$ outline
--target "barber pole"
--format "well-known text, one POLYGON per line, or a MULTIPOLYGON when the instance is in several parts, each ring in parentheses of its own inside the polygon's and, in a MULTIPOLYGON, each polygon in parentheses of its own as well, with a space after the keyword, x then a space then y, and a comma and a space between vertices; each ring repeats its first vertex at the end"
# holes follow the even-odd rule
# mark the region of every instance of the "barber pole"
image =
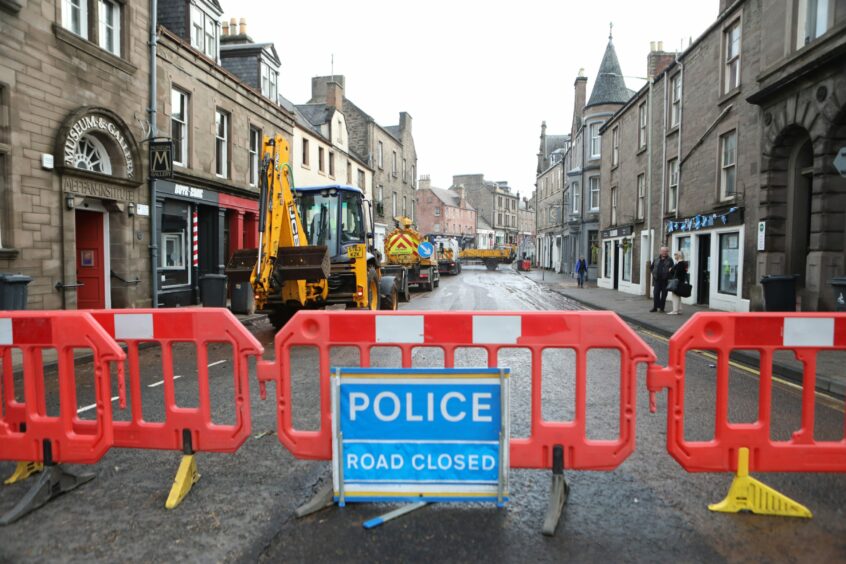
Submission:
POLYGON ((192 214, 192 240, 193 262, 193 267, 198 267, 198 214, 196 210, 192 214))

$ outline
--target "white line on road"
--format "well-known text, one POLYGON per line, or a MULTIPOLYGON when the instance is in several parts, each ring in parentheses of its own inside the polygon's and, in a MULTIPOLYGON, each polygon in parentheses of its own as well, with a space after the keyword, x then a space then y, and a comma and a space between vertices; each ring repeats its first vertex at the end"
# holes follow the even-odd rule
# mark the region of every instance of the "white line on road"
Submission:
MULTIPOLYGON (((85 406, 77 410, 78 415, 79 414, 90 410, 96 408, 97 404, 90 404, 92 405, 85 406)), ((111 401, 115 401, 120 398, 118 397, 120 396, 115 396, 111 398, 111 401)))
MULTIPOLYGON (((163 384, 165 380, 162 380, 148 385, 148 388, 152 388, 157 387, 163 384)), ((173 380, 174 380, 178 379, 182 377, 182 375, 174 375, 173 380)))
POLYGON ((210 368, 214 366, 222 364, 226 362, 226 359, 218 361, 208 364, 209 369, 210 368))

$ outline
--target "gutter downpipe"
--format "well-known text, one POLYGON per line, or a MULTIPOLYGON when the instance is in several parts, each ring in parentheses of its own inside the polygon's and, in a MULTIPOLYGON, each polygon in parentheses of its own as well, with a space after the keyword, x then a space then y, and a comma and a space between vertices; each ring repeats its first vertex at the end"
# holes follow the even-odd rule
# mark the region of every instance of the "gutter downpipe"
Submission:
MULTIPOLYGON (((149 98, 149 106, 148 110, 150 126, 149 140, 155 139, 157 135, 157 29, 157 0, 150 0, 149 52, 150 63, 149 98)), ((158 274, 157 215, 156 180, 149 176, 150 234, 151 288, 151 307, 158 308, 158 274)))
POLYGON ((675 216, 677 220, 679 218, 680 200, 682 181, 682 157, 681 148, 682 144, 683 122, 685 81, 684 76, 684 65, 677 56, 676 61, 680 68, 680 72, 681 90, 679 104, 679 120, 677 146, 678 172, 678 177, 675 216))
MULTIPOLYGON (((648 256, 650 261, 654 254, 654 236, 652 228, 651 219, 652 190, 653 148, 653 125, 652 121, 653 109, 652 111, 654 77, 650 77, 648 85, 648 109, 647 113, 648 119, 648 127, 647 142, 648 146, 647 157, 647 179, 646 184, 647 196, 647 203, 645 212, 647 225, 648 245, 649 252, 648 256)), ((647 297, 650 291, 647 288, 647 297)))
MULTIPOLYGON (((666 184, 667 164, 666 160, 667 140, 667 136, 666 127, 668 115, 668 83, 670 79, 668 73, 664 78, 664 97, 662 127, 662 150, 661 183, 661 200, 659 220, 660 221, 659 242, 663 242, 664 238, 664 217, 666 210, 666 184)), ((649 260, 652 260, 652 255, 649 260)))

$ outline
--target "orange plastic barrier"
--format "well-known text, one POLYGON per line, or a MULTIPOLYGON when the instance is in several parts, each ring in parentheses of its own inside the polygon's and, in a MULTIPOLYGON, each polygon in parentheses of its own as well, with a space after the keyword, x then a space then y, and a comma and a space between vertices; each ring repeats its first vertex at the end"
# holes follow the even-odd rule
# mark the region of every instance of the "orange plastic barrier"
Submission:
POLYGON ((846 314, 824 313, 697 313, 677 331, 670 341, 668 367, 650 366, 646 384, 651 394, 651 411, 655 410, 655 393, 668 389, 668 410, 667 447, 669 452, 688 472, 736 472, 742 464, 742 449, 748 449, 748 470, 772 472, 846 472, 846 439, 835 441, 818 441, 814 439, 816 372, 816 355, 823 350, 846 350, 846 314), (709 350, 717 354, 715 439, 708 441, 687 441, 684 436, 685 405, 684 401, 686 352, 694 350, 709 350), (772 355, 779 350, 792 350, 804 366, 801 427, 788 441, 771 440, 771 424, 779 414, 772 412, 772 355), (760 355, 759 407, 757 421, 750 423, 730 423, 728 417, 729 373, 729 354, 738 349, 757 351, 760 355))
POLYGON ((445 368, 454 367, 456 349, 465 347, 486 349, 488 367, 497 367, 498 352, 508 348, 529 349, 532 360, 531 389, 531 435, 527 438, 512 438, 510 445, 511 467, 550 469, 553 465, 553 448, 560 444, 564 450, 564 467, 573 469, 610 470, 622 463, 635 446, 636 364, 654 362, 655 354, 615 313, 602 311, 554 312, 419 312, 301 311, 276 335, 275 362, 258 362, 257 370, 263 398, 266 381, 277 382, 278 434, 283 445, 298 458, 331 460, 330 349, 334 347, 357 347, 362 367, 369 367, 373 347, 397 346, 401 351, 401 368, 412 368, 412 353, 418 347, 443 349, 445 368), (619 437, 615 440, 587 440, 585 432, 586 419, 587 351, 600 348, 619 350, 621 363, 619 419, 619 437), (568 422, 552 422, 542 419, 542 353, 549 348, 570 348, 576 355, 575 418, 568 422), (319 353, 320 429, 316 431, 297 430, 293 427, 290 359, 292 347, 317 347, 319 353))
POLYGON ((0 351, 4 370, 0 381, 0 459, 5 460, 56 463, 93 463, 98 461, 113 443, 110 363, 117 361, 122 390, 124 352, 89 313, 78 311, 2 311, 0 315, 0 351), (94 420, 83 422, 78 418, 74 350, 89 350, 93 356, 95 394, 97 407, 94 420), (54 349, 57 357, 59 414, 51 417, 47 412, 44 376, 44 351, 54 349), (17 353, 22 356, 22 402, 16 398, 14 357, 17 353))
POLYGON ((185 309, 148 309, 91 311, 92 316, 116 342, 126 345, 131 393, 130 398, 132 419, 128 421, 113 421, 115 447, 186 451, 187 455, 194 452, 235 452, 248 437, 251 429, 248 362, 250 356, 261 356, 263 348, 256 338, 227 309, 207 308, 185 309), (225 343, 231 345, 234 379, 234 404, 235 422, 231 425, 213 423, 210 400, 208 357, 208 344, 225 343), (161 346, 165 417, 163 422, 145 422, 142 400, 142 377, 139 359, 139 347, 145 343, 157 343, 161 346), (181 407, 176 404, 173 345, 186 342, 196 345, 197 357, 198 407, 181 407))

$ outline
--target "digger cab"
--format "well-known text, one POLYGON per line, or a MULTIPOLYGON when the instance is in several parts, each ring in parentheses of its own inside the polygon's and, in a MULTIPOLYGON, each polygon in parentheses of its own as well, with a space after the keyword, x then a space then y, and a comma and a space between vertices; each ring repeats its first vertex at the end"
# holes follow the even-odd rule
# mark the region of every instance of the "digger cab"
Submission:
POLYGON ((366 243, 367 232, 363 207, 364 194, 359 188, 342 185, 328 185, 330 186, 297 187, 294 192, 305 235, 310 245, 323 246, 327 248, 329 256, 334 259, 347 256, 347 248, 353 245, 366 243))

